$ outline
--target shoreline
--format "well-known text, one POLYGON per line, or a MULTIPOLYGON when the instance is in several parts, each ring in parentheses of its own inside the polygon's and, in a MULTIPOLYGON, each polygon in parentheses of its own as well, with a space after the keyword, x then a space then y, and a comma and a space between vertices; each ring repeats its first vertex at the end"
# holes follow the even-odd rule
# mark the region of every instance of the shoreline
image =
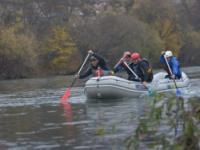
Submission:
MULTIPOLYGON (((4 92, 8 91, 8 92, 12 91, 16 91, 38 89, 63 88, 67 88, 71 83, 73 79, 74 75, 58 75, 60 76, 54 75, 56 76, 50 76, 34 78, 15 79, 9 80, 1 80, 0 83, 0 92, 4 92)), ((192 67, 188 67, 182 68, 182 72, 183 71, 187 74, 190 79, 200 78, 200 66, 194 66, 192 67)), ((78 87, 84 86, 84 83, 89 79, 87 78, 81 80, 79 79, 78 78, 75 84, 74 87, 78 87)), ((119 73, 116 75, 122 77, 126 78, 126 73, 119 73)), ((164 71, 161 69, 156 69, 154 72, 154 74, 160 71, 164 71)))

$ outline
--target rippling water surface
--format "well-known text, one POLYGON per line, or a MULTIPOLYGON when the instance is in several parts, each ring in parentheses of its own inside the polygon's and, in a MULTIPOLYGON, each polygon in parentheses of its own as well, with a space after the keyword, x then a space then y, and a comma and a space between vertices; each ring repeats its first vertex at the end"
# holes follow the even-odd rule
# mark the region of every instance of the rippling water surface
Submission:
MULTIPOLYGON (((58 77, 52 86, 49 82, 44 82, 50 80, 44 79, 37 80, 30 79, 28 83, 23 80, 9 81, 2 81, 0 87, 1 90, 0 95, 0 149, 22 150, 29 149, 58 149, 81 150, 121 150, 125 149, 124 140, 127 136, 131 135, 137 126, 138 117, 143 113, 146 108, 146 100, 142 97, 118 99, 119 100, 106 100, 102 101, 92 100, 87 100, 83 93, 83 88, 72 88, 71 91, 72 96, 69 100, 69 103, 61 103, 59 99, 63 94, 65 90, 63 87, 59 87, 59 79, 58 77), (24 83, 27 88, 23 88, 24 83)), ((191 86, 185 93, 184 97, 199 96, 200 94, 200 77, 191 79, 191 86)))

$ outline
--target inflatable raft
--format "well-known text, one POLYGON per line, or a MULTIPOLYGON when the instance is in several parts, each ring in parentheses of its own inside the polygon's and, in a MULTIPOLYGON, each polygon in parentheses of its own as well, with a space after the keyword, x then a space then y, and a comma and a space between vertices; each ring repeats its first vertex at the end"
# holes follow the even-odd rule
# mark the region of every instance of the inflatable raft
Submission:
MULTIPOLYGON (((96 99, 110 99, 128 97, 133 97, 138 96, 142 94, 147 94, 149 90, 145 87, 139 82, 130 81, 116 76, 104 76, 102 77, 93 77, 91 78, 86 82, 84 91, 86 96, 89 98, 96 99)), ((161 72, 154 75, 154 80, 148 86, 152 88, 152 89, 157 92, 176 91, 175 86, 173 80, 171 80, 167 78, 165 78, 166 73, 162 72, 161 72)), ((183 71, 181 79, 177 79, 176 81, 178 88, 184 88, 188 86, 189 86, 189 79, 185 73, 183 71)))

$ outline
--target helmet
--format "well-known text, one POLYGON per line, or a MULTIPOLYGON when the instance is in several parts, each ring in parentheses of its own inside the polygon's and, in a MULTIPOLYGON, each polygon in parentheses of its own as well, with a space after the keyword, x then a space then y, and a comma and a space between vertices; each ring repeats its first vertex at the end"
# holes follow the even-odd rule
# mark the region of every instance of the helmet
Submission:
POLYGON ((172 57, 173 55, 172 51, 168 50, 165 52, 165 57, 172 57))
POLYGON ((131 56, 131 57, 133 60, 137 60, 141 58, 139 53, 133 53, 131 56))
POLYGON ((90 59, 90 61, 94 61, 98 59, 94 56, 91 56, 90 59))
POLYGON ((126 57, 124 58, 129 57, 131 56, 131 52, 130 51, 126 51, 123 53, 123 57, 126 57))

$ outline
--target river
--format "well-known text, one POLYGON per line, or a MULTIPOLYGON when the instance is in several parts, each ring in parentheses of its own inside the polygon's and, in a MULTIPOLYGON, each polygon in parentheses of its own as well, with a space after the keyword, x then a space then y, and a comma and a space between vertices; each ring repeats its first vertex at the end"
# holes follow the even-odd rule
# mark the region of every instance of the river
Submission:
MULTIPOLYGON (((124 139, 129 136, 132 135, 138 124, 138 119, 147 107, 146 101, 143 97, 127 98, 115 100, 88 100, 83 93, 83 87, 77 87, 71 88, 71 98, 69 99, 69 103, 61 103, 60 98, 65 91, 65 87, 71 83, 71 77, 48 77, 50 78, 34 79, 26 79, 16 80, 0 81, 0 150, 9 149, 9 150, 46 149, 92 150, 124 150, 125 148, 124 139)), ((191 85, 188 91, 183 95, 186 97, 200 97, 200 67, 191 67, 183 69, 191 79, 191 85)))

